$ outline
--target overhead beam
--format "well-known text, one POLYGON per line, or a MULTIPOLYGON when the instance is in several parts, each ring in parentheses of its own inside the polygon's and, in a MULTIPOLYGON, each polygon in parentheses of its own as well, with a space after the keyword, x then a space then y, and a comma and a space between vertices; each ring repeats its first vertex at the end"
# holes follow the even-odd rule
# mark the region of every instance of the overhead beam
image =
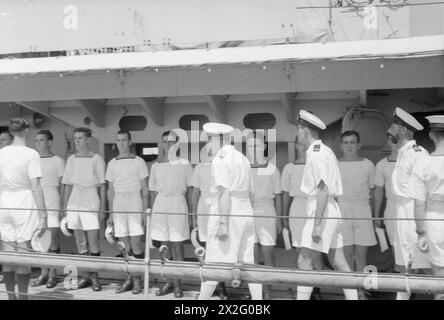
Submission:
POLYGON ((296 124, 295 111, 296 101, 291 93, 284 93, 279 95, 281 99, 280 99, 285 111, 288 122, 288 123, 292 124, 296 124))
POLYGON ((46 117, 60 122, 66 125, 70 126, 72 125, 68 123, 60 118, 57 117, 50 113, 51 103, 50 101, 25 101, 27 102, 18 101, 16 104, 34 112, 39 113, 46 117))
POLYGON ((209 95, 211 96, 206 96, 207 101, 214 113, 218 121, 222 123, 226 123, 227 121, 227 110, 226 112, 227 106, 227 102, 225 97, 218 95, 209 95))
POLYGON ((149 97, 144 97, 146 98, 142 98, 138 99, 141 105, 144 109, 149 115, 153 122, 158 126, 162 127, 164 124, 164 108, 163 103, 159 98, 149 97))
POLYGON ((96 100, 80 100, 80 106, 82 109, 94 123, 96 126, 101 127, 105 127, 105 102, 100 101, 96 100))

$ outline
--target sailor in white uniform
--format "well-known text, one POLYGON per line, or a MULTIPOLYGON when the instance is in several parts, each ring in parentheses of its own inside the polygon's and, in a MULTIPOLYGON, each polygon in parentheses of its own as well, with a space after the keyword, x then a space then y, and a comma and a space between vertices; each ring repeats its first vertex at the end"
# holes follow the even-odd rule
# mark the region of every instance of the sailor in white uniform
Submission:
MULTIPOLYGON (((344 255, 342 234, 340 232, 340 224, 341 213, 335 199, 343 193, 341 180, 337 160, 332 150, 319 140, 319 131, 326 129, 325 125, 318 117, 307 111, 301 110, 298 117, 297 134, 297 141, 304 144, 307 149, 306 156, 307 160, 304 169, 301 185, 301 191, 307 194, 306 214, 308 218, 305 222, 301 243, 302 247, 298 265, 301 270, 313 270, 313 261, 319 261, 321 253, 327 253, 333 267, 337 270, 351 272, 344 255), (324 217, 330 219, 322 219, 324 217)), ((297 290, 297 300, 309 300, 313 289, 314 288, 299 286, 297 290)), ((344 289, 344 293, 347 300, 358 300, 357 290, 344 289)))
MULTIPOLYGON (((77 247, 78 253, 83 255, 100 256, 99 237, 99 231, 104 222, 104 211, 106 200, 105 167, 105 162, 101 156, 89 150, 92 134, 91 130, 87 128, 76 128, 74 132, 74 140, 76 149, 76 153, 68 158, 62 181, 65 185, 64 198, 64 206, 68 224, 68 228, 73 229, 77 247)), ((83 288, 92 283, 92 291, 101 291, 101 286, 98 279, 98 273, 90 273, 91 280, 88 276, 83 278, 78 282, 78 289, 83 288)))
MULTIPOLYGON (((0 207, 17 209, 22 208, 24 210, 10 210, 4 209, 0 210, 0 235, 2 242, 2 251, 28 251, 21 248, 31 248, 30 241, 36 232, 39 237, 47 226, 47 216, 43 193, 40 183, 41 174, 40 159, 38 152, 26 146, 30 124, 24 119, 10 119, 9 129, 14 137, 14 142, 0 150, 0 207)), ((9 300, 16 300, 15 289, 16 281, 18 286, 18 300, 27 300, 31 269, 30 266, 15 267, 10 265, 3 265, 3 276, 9 300)))
POLYGON ((210 158, 198 163, 194 169, 191 184, 193 188, 192 195, 192 212, 198 214, 197 217, 193 215, 192 219, 193 228, 198 227, 198 233, 199 241, 205 243, 207 240, 207 234, 208 216, 212 201, 212 197, 210 192, 211 182, 211 158, 210 158))
MULTIPOLYGON (((392 177, 392 182, 394 190, 397 196, 396 210, 398 219, 414 219, 414 208, 412 170, 416 162, 421 159, 428 157, 428 152, 423 148, 417 145, 413 137, 414 132, 424 130, 423 126, 411 115, 400 108, 396 108, 390 127, 387 132, 390 136, 393 143, 397 145, 398 150, 398 155, 392 177)), ((415 222, 412 220, 398 220, 396 224, 394 241, 395 257, 395 262, 401 271, 413 269, 418 269, 431 268, 424 253, 421 253, 417 247, 417 238, 415 222)), ((410 295, 404 292, 398 292, 397 300, 408 300, 410 295)))
MULTIPOLYGON (((210 145, 215 155, 212 161, 211 174, 212 179, 211 190, 213 201, 211 208, 211 215, 209 219, 205 262, 234 263, 254 263, 254 247, 255 235, 253 213, 250 197, 252 190, 251 170, 249 161, 244 155, 236 150, 230 143, 230 134, 233 130, 232 126, 216 123, 206 123, 203 128, 210 138, 210 145), (242 217, 235 216, 242 215, 242 217)), ((206 300, 211 297, 217 285, 217 281, 206 281, 201 284, 199 299, 206 300)), ((262 300, 262 285, 249 283, 249 288, 253 300, 262 300)))
MULTIPOLYGON (((306 146, 295 140, 296 157, 296 161, 289 163, 284 167, 281 178, 282 203, 283 215, 290 217, 290 219, 283 219, 283 226, 289 230, 291 235, 291 245, 296 249, 296 266, 300 255, 302 239, 302 234, 305 223, 304 219, 306 216, 307 195, 302 192, 300 188, 304 169, 306 161, 306 146), (296 219, 291 219, 292 216, 296 219)), ((320 288, 313 288, 312 300, 323 300, 321 293, 320 288)), ((313 266, 315 270, 323 270, 323 258, 321 255, 319 261, 313 261, 313 266)))
MULTIPOLYGON (((41 168, 42 172, 41 185, 43 189, 46 207, 48 210, 47 214, 48 218, 48 228, 51 233, 51 242, 50 253, 60 253, 59 242, 60 218, 60 211, 62 203, 61 197, 62 191, 61 179, 63 176, 65 165, 64 160, 51 152, 51 147, 53 140, 53 134, 48 130, 40 130, 35 137, 35 142, 36 148, 40 155, 41 168)), ((46 288, 54 288, 57 284, 56 272, 54 268, 42 268, 41 275, 32 284, 33 288, 39 286, 46 284, 46 288)))
MULTIPOLYGON (((121 130, 117 134, 116 139, 116 143, 119 154, 109 162, 106 172, 106 179, 109 183, 108 190, 108 194, 109 208, 112 213, 107 221, 107 225, 114 225, 114 235, 125 244, 125 249, 138 259, 144 259, 142 240, 144 234, 143 221, 143 216, 139 213, 124 213, 127 212, 145 212, 148 206, 148 169, 145 161, 141 158, 131 153, 130 149, 131 143, 131 135, 129 131, 121 130)), ((122 293, 131 290, 133 294, 138 294, 142 292, 141 276, 135 276, 133 277, 129 275, 125 282, 116 289, 116 293, 122 293)))
MULTIPOLYGON (((282 223, 280 218, 261 218, 256 216, 264 216, 271 217, 282 216, 282 201, 280 183, 280 174, 279 170, 273 163, 269 162, 265 159, 266 144, 264 135, 259 132, 255 132, 254 135, 250 135, 247 139, 247 152, 248 158, 253 167, 251 171, 253 182, 253 206, 256 243, 255 256, 255 262, 259 264, 259 245, 261 247, 265 265, 275 267, 275 263, 274 248, 276 245, 277 234, 282 233, 282 223)), ((264 286, 264 300, 271 300, 271 284, 264 286)))
MULTIPOLYGON (((149 185, 150 197, 152 204, 151 227, 151 238, 165 245, 171 246, 173 259, 177 261, 184 261, 184 241, 190 239, 189 220, 188 212, 191 207, 188 203, 190 198, 193 169, 189 161, 185 159, 177 158, 175 154, 178 144, 178 136, 173 132, 166 132, 162 135, 167 136, 167 145, 166 156, 163 162, 154 163, 151 169, 151 173, 149 179, 149 185), (167 213, 175 213, 170 215, 167 213)), ((180 286, 180 281, 176 279, 172 282, 169 280, 161 289, 156 292, 156 295, 161 296, 165 295, 174 291, 174 296, 177 298, 183 297, 183 292, 180 286)))
MULTIPOLYGON (((210 149, 205 145, 201 150, 200 156, 201 162, 197 164, 193 171, 192 184, 193 187, 191 199, 192 212, 198 214, 197 217, 193 214, 192 221, 193 228, 198 228, 198 235, 199 241, 203 243, 205 248, 207 240, 207 229, 210 210, 212 203, 212 196, 210 191, 211 185, 211 162, 213 158, 210 149)), ((215 293, 222 300, 228 300, 229 296, 226 290, 224 282, 221 282, 217 288, 215 293)))
POLYGON ((9 131, 3 131, 1 132, 0 133, 0 149, 11 144, 13 140, 13 137, 9 131))
MULTIPOLYGON (((385 208, 383 212, 383 217, 386 219, 392 219, 396 218, 396 196, 392 184, 392 175, 395 167, 398 151, 396 145, 392 143, 390 138, 387 140, 391 150, 391 154, 378 162, 376 166, 374 181, 375 186, 374 197, 374 212, 376 216, 380 217, 382 212, 382 207, 384 200, 384 194, 386 199, 385 204, 385 208)), ((383 227, 384 225, 391 245, 393 246, 394 242, 395 220, 375 220, 375 227, 383 227)))
MULTIPOLYGON (((434 143, 435 147, 435 151, 429 156, 423 157, 416 162, 413 168, 412 178, 413 196, 415 200, 416 233, 418 234, 418 246, 421 251, 426 253, 432 268, 432 273, 436 276, 444 277, 444 170, 444 115, 426 117, 430 124, 430 137, 434 143)), ((438 300, 444 300, 444 294, 439 294, 434 297, 438 300)))
MULTIPOLYGON (((347 131, 341 134, 341 148, 343 153, 343 157, 339 159, 339 167, 343 189, 343 193, 339 198, 339 207, 343 218, 355 218, 363 220, 342 220, 342 232, 345 256, 350 267, 355 271, 362 272, 367 265, 367 254, 368 248, 377 244, 372 218, 372 210, 370 206, 370 199, 373 193, 374 184, 373 183, 375 167, 373 163, 368 159, 359 157, 358 152, 361 146, 359 133, 355 131, 347 131)), ((360 295, 360 299, 366 299, 363 291, 359 289, 360 295)))

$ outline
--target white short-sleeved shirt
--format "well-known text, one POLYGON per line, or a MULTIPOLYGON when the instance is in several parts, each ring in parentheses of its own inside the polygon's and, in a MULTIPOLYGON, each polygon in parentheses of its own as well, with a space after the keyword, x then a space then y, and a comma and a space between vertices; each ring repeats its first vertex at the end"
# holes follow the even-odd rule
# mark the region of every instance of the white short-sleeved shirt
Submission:
POLYGON ((131 193, 140 191, 142 187, 141 182, 143 179, 147 178, 149 174, 147 166, 144 160, 137 156, 132 157, 118 158, 113 158, 108 164, 106 172, 106 180, 113 183, 114 191, 120 193, 129 192, 131 193))
POLYGON ((39 153, 35 150, 25 146, 6 146, 0 150, 0 190, 10 190, 12 191, 22 189, 28 189, 32 186, 29 180, 42 177, 40 158, 39 153))
POLYGON ((251 169, 254 191, 254 199, 274 199, 275 195, 281 193, 280 182, 280 173, 276 166, 272 163, 268 163, 267 167, 263 168, 255 168, 251 169))
POLYGON ((305 164, 300 164, 288 163, 284 168, 281 178, 281 190, 289 193, 290 197, 306 198, 307 195, 301 191, 301 183, 305 164))
POLYGON ((183 194, 187 191, 187 187, 192 186, 192 182, 193 168, 189 161, 184 159, 180 159, 169 162, 155 163, 151 168, 151 172, 149 180, 149 190, 158 192, 158 193, 166 195, 178 195, 183 194))
POLYGON ((327 146, 323 144, 321 140, 317 140, 310 145, 306 153, 306 164, 304 168, 303 176, 301 184, 301 191, 309 195, 313 196, 317 194, 317 188, 322 179, 328 188, 329 195, 334 196, 339 196, 343 194, 342 184, 337 159, 332 150, 327 146))
POLYGON ((435 156, 431 155, 431 156, 424 157, 417 161, 414 166, 412 172, 413 198, 422 201, 437 201, 444 202, 444 156, 435 156))
POLYGON ((227 189, 231 192, 253 192, 253 187, 250 162, 243 154, 236 150, 234 146, 230 145, 224 145, 218 152, 212 161, 212 168, 211 166, 212 178, 211 191, 217 193, 217 188, 222 187, 227 189))
POLYGON ((343 189, 343 194, 339 199, 346 200, 356 201, 367 200, 370 198, 370 189, 374 187, 374 178, 375 166, 369 159, 364 159, 361 161, 339 161, 339 167, 343 189))
POLYGON ((376 186, 385 188, 385 195, 388 200, 393 201, 397 198, 393 188, 392 181, 392 177, 393 171, 395 167, 396 161, 391 161, 386 157, 378 162, 376 166, 374 180, 375 187, 376 186))
POLYGON ((412 140, 407 143, 399 150, 397 160, 392 176, 392 181, 393 187, 395 194, 401 197, 408 198, 413 198, 414 193, 412 181, 412 170, 416 162, 420 159, 429 156, 428 152, 423 148, 417 145, 415 140, 412 140))
POLYGON ((191 184, 192 186, 200 189, 201 193, 206 193, 204 194, 210 193, 211 183, 211 162, 199 162, 194 169, 191 184))
POLYGON ((62 184, 73 185, 77 185, 81 187, 86 188, 97 186, 105 183, 105 163, 102 157, 95 153, 92 157, 80 157, 75 155, 71 155, 68 159, 66 165, 64 174, 62 180, 62 184))
POLYGON ((56 155, 53 155, 48 157, 42 157, 40 158, 42 174, 41 185, 43 188, 48 187, 58 187, 60 183, 60 178, 63 177, 65 166, 64 160, 60 157, 56 155))

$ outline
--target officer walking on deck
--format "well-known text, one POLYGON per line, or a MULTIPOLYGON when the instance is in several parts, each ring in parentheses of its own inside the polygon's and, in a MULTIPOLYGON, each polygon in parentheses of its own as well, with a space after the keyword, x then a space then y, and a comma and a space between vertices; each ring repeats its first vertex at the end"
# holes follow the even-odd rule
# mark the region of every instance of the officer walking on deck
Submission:
MULTIPOLYGON (((395 227, 394 239, 395 259, 395 263, 401 271, 407 271, 411 268, 416 269, 422 269, 430 267, 425 254, 420 252, 416 245, 418 239, 415 228, 414 215, 414 208, 412 170, 416 162, 423 158, 428 157, 428 152, 423 148, 417 145, 413 137, 415 132, 425 129, 414 117, 400 108, 396 108, 394 115, 389 128, 387 132, 391 139, 398 149, 398 156, 392 176, 392 182, 393 188, 397 197, 396 208, 396 218, 402 220, 397 220, 395 227)), ((409 300, 410 293, 398 292, 397 296, 397 300, 409 300)))
MULTIPOLYGON (((302 233, 301 250, 298 263, 299 269, 306 270, 313 270, 313 262, 319 261, 321 253, 328 253, 332 266, 337 270, 351 272, 350 267, 347 263, 344 255, 340 221, 341 215, 336 198, 343 193, 341 180, 337 160, 332 150, 319 140, 319 132, 326 129, 325 125, 318 117, 307 111, 301 110, 298 117, 297 140, 306 146, 306 160, 301 185, 301 191, 308 195, 306 213, 307 219, 302 233), (321 219, 325 217, 330 219, 321 219)), ((298 286, 297 295, 298 300, 309 300, 313 289, 312 287, 298 286)), ((347 300, 358 300, 357 289, 344 289, 344 293, 347 300)))
MULTIPOLYGON (((252 190, 252 181, 250 164, 247 158, 230 144, 230 134, 233 130, 232 126, 216 123, 206 123, 203 128, 210 138, 210 143, 215 156, 212 161, 211 172, 211 192, 213 197, 208 226, 206 253, 205 262, 228 263, 254 263, 254 250, 255 234, 253 216, 253 211, 250 199, 250 194, 252 190), (242 215, 242 217, 235 216, 242 215)), ((211 297, 217 285, 217 281, 203 281, 201 285, 199 300, 206 300, 211 297)), ((262 300, 262 285, 249 283, 249 288, 253 300, 262 300)))
MULTIPOLYGON (((431 130, 430 137, 434 143, 436 149, 431 155, 420 159, 414 164, 412 177, 413 195, 415 201, 415 208, 416 230, 418 237, 418 246, 421 251, 427 254, 427 258, 431 265, 433 275, 443 277, 444 275, 444 169, 444 116, 432 116, 425 118, 429 121, 431 130)), ((439 294, 434 297, 438 300, 444 300, 444 294, 439 294)))

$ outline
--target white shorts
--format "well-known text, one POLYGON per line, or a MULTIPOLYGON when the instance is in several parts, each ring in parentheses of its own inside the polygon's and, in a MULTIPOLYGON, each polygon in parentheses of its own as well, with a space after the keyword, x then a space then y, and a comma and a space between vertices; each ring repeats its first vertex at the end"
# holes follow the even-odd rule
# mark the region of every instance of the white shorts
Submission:
MULTIPOLYGON (((396 265, 407 267, 411 264, 411 269, 425 269, 430 268, 430 264, 427 255, 421 252, 417 247, 417 241, 416 224, 414 220, 397 220, 396 222, 394 242, 395 260, 396 265)), ((414 219, 414 200, 406 198, 398 197, 397 202, 397 218, 400 219, 406 218, 410 219, 414 219)))
POLYGON ((121 212, 142 212, 143 208, 143 203, 140 191, 131 193, 116 193, 113 202, 113 220, 115 235, 118 238, 132 236, 139 236, 144 234, 143 225, 143 219, 142 214, 128 213, 118 213, 121 212))
MULTIPOLYGON (((343 238, 341 232, 341 219, 323 219, 321 223, 321 240, 319 243, 315 243, 312 239, 312 234, 314 226, 314 219, 316 211, 316 196, 309 196, 307 199, 306 211, 308 219, 306 221, 303 230, 301 247, 307 248, 321 252, 328 253, 330 249, 343 248, 343 238)), ((341 218, 341 213, 337 203, 334 198, 329 196, 327 206, 325 211, 323 217, 334 218, 341 218)))
POLYGON ((242 263, 254 264, 254 253, 255 231, 252 206, 249 199, 236 198, 232 197, 231 212, 243 215, 251 215, 251 217, 243 217, 229 216, 228 240, 221 241, 216 237, 220 218, 217 214, 217 210, 216 206, 212 206, 211 212, 214 214, 209 218, 208 229, 208 235, 205 260, 207 262, 242 263))
POLYGON ((197 217, 198 231, 198 236, 200 241, 202 242, 206 242, 207 240, 207 236, 208 222, 210 210, 212 202, 212 198, 210 194, 201 193, 198 204, 197 213, 200 214, 207 214, 205 215, 198 215, 197 217))
MULTIPOLYGON (((290 231, 291 231, 292 246, 297 248, 301 248, 303 229, 304 229, 305 221, 304 219, 290 219, 289 222, 290 231)), ((306 205, 307 199, 299 197, 294 197, 291 204, 290 208, 289 217, 306 217, 306 205)))
MULTIPOLYGON (((384 218, 387 219, 392 219, 396 218, 396 200, 387 200, 386 205, 384 212, 384 218)), ((394 244, 394 237, 396 222, 396 220, 384 220, 384 224, 386 228, 387 234, 391 245, 393 246, 394 244)))
MULTIPOLYGON (((341 231, 343 236, 343 246, 350 246, 355 245, 364 246, 373 246, 377 244, 373 222, 372 220, 350 220, 344 219, 342 222, 342 227, 341 231)), ((370 205, 368 201, 354 201, 340 200, 339 205, 340 211, 343 218, 360 218, 367 219, 372 218, 372 215, 370 205)))
MULTIPOLYGON (((276 218, 266 218, 254 217, 255 235, 255 243, 259 242, 263 246, 276 246, 276 218)), ((276 212, 273 199, 263 199, 259 200, 254 201, 253 209, 254 215, 263 216, 269 216, 276 217, 276 212)))
POLYGON ((67 206, 67 216, 68 228, 75 230, 82 230, 86 231, 91 230, 99 230, 99 214, 95 212, 86 212, 88 211, 98 211, 100 207, 100 199, 96 187, 92 188, 88 188, 77 190, 75 186, 69 198, 67 206), (68 211, 71 210, 80 210, 80 212, 76 211, 68 211), (82 212, 83 209, 85 212, 82 212))
POLYGON ((1 240, 11 242, 22 243, 28 241, 30 241, 33 235, 39 226, 39 215, 37 211, 29 210, 30 209, 36 209, 37 207, 33 198, 31 190, 22 189, 24 190, 11 191, 3 190, 0 194, 0 203, 2 208, 17 208, 29 209, 27 210, 0 210, 0 230, 1 240))
POLYGON ((158 194, 153 205, 151 219, 151 239, 158 241, 167 241, 178 242, 190 239, 189 220, 187 203, 184 195, 166 195, 158 194), (166 213, 176 213, 173 215, 169 215, 166 213), (177 213, 183 213, 178 215, 177 213))
MULTIPOLYGON (((425 220, 425 226, 427 241, 429 246, 429 250, 427 254, 430 263, 436 266, 440 267, 444 267, 444 221, 433 221, 425 220)), ((428 205, 426 208, 434 210, 426 212, 426 219, 444 219, 444 201, 439 204, 435 202, 432 206, 428 205)))
POLYGON ((55 210, 60 210, 60 196, 59 191, 57 187, 44 187, 43 190, 46 208, 48 209, 47 214, 47 220, 48 228, 59 228, 60 224, 59 211, 52 211, 55 210))

